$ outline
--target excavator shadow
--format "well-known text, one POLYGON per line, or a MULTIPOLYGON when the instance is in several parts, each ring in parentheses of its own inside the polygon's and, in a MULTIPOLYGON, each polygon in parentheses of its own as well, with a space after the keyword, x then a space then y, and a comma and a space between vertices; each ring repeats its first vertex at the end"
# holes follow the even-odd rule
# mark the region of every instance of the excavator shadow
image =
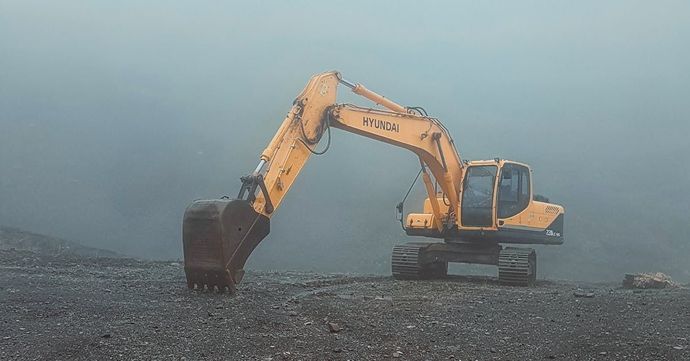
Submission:
MULTIPOLYGON (((500 282, 498 278, 493 276, 464 275, 459 275, 451 274, 453 275, 448 275, 444 278, 439 280, 443 280, 453 282, 467 283, 489 285, 502 286, 514 288, 514 286, 508 286, 500 282)), ((537 280, 529 286, 530 288, 537 287, 547 286, 553 284, 551 281, 545 280, 537 280)))
MULTIPOLYGON (((412 279, 405 281, 432 283, 436 282, 443 283, 466 283, 476 285, 493 286, 497 286, 509 288, 515 288, 514 286, 502 284, 496 276, 476 275, 466 275, 450 274, 444 276, 431 278, 419 279, 418 280, 412 279)), ((533 288, 546 287, 554 284, 554 282, 547 280, 537 280, 525 288, 533 288)), ((519 289, 523 287, 518 287, 519 289)))

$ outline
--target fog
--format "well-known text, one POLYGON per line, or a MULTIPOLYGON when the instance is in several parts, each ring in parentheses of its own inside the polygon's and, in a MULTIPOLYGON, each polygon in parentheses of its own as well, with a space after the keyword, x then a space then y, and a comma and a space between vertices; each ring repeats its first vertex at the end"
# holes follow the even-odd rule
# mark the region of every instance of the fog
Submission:
MULTIPOLYGON (((538 248, 541 276, 562 279, 619 280, 624 272, 663 271, 677 279, 690 280, 690 194, 690 146, 687 139, 690 132, 690 5, 686 2, 579 1, 575 2, 433 2, 433 6, 409 1, 263 2, 72 2, 0 1, 0 223, 141 257, 161 259, 182 258, 181 221, 185 206, 195 199, 237 194, 240 177, 251 171, 297 95, 312 74, 333 69, 405 105, 423 106, 450 129, 463 159, 505 158, 529 163, 534 170, 535 191, 566 207, 565 245, 538 248)), ((388 273, 391 245, 408 240, 395 218, 394 209, 419 169, 415 155, 403 150, 334 129, 330 151, 322 157, 312 157, 271 222, 271 232, 250 259, 249 268, 388 273)), ((405 209, 420 210, 424 187, 418 186, 405 209)), ((341 87, 341 100, 369 106, 365 99, 357 99, 341 87)))

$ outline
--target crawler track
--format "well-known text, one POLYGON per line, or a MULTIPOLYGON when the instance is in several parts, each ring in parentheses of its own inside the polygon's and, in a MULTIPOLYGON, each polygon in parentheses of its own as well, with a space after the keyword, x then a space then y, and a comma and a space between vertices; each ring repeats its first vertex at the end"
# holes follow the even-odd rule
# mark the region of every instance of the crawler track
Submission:
POLYGON ((536 280, 536 253, 534 249, 528 248, 521 248, 507 247, 500 251, 499 255, 498 272, 499 283, 510 285, 527 286, 533 284, 536 280))
POLYGON ((410 242, 400 245, 396 245, 393 249, 391 263, 393 277, 397 279, 420 279, 441 278, 447 276, 447 262, 430 262, 424 258, 424 251, 431 244, 422 242, 410 242))

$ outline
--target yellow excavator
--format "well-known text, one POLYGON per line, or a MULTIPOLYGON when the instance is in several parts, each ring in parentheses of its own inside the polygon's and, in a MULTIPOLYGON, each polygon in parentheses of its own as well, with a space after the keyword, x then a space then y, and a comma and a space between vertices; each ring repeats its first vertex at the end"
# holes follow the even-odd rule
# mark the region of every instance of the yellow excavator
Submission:
POLYGON ((421 177, 428 195, 424 202, 422 212, 404 215, 403 202, 397 205, 398 217, 407 235, 441 239, 435 242, 422 241, 406 243, 393 247, 391 263, 393 276, 397 279, 423 279, 445 277, 449 262, 497 265, 499 282, 513 285, 529 285, 536 280, 536 252, 531 248, 503 246, 506 244, 563 244, 564 208, 532 193, 532 170, 526 164, 497 158, 489 160, 471 161, 462 160, 448 131, 438 119, 429 116, 423 108, 402 106, 358 84, 343 79, 340 73, 333 71, 313 76, 296 99, 277 132, 261 155, 258 167, 250 174, 241 178, 242 185, 236 199, 226 198, 194 201, 185 211, 183 222, 184 267, 189 288, 233 291, 244 275, 244 265, 252 251, 269 233, 270 220, 311 155, 324 153, 330 144, 330 128, 337 128, 409 150, 419 157, 421 177), (335 102, 339 83, 385 109, 369 108, 335 102), (317 146, 324 135, 328 137, 324 151, 318 151, 317 146))

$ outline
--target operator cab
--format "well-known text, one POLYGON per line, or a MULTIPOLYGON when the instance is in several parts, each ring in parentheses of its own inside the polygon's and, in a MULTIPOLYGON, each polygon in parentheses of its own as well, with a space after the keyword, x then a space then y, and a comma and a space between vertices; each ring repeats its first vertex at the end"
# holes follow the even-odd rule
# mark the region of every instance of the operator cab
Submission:
POLYGON ((525 165, 513 162, 495 160, 497 161, 478 161, 469 163, 463 183, 461 217, 462 227, 494 227, 496 218, 500 219, 512 217, 526 209, 530 203, 531 195, 530 169, 525 165), (496 209, 496 216, 494 219, 494 209, 496 209))

